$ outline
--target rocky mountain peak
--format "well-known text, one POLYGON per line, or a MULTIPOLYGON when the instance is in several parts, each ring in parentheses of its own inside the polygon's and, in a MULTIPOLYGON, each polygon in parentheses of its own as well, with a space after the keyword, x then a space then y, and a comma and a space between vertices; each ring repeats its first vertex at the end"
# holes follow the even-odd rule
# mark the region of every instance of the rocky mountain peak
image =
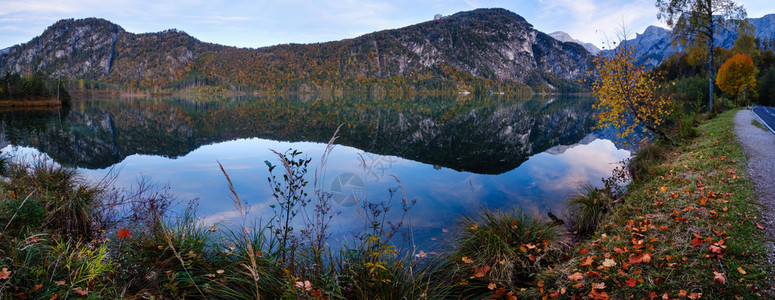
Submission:
POLYGON ((564 42, 572 42, 581 45, 588 51, 593 55, 597 55, 601 50, 592 43, 588 43, 575 39, 565 32, 561 31, 556 31, 548 35, 559 41, 564 42))

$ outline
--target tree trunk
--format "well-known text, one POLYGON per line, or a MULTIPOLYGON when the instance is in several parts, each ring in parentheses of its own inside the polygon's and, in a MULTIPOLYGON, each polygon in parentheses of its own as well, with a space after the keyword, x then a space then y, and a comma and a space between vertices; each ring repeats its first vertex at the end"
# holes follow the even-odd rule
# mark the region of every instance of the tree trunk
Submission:
POLYGON ((708 45, 708 58, 707 62, 709 82, 709 105, 708 112, 712 111, 713 107, 714 89, 714 80, 713 63, 714 55, 713 51, 715 28, 715 24, 712 13, 709 6, 709 20, 708 45))

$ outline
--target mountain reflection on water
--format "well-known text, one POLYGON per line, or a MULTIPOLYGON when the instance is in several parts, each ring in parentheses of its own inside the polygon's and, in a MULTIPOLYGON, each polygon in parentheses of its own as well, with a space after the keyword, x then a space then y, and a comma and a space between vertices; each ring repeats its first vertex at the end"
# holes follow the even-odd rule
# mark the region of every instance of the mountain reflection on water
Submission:
POLYGON ((397 177, 410 199, 417 199, 417 204, 410 212, 413 233, 420 246, 432 239, 443 239, 442 232, 461 214, 486 206, 492 208, 518 207, 536 213, 561 212, 565 200, 582 182, 600 183, 620 161, 629 157, 630 151, 618 149, 611 141, 596 137, 612 138, 611 132, 594 130, 593 99, 588 97, 555 97, 516 99, 497 97, 471 98, 421 98, 397 100, 379 100, 359 98, 341 98, 314 100, 295 98, 263 98, 251 97, 197 100, 176 98, 156 99, 100 99, 77 100, 71 108, 45 111, 20 111, 0 113, 0 137, 27 153, 42 152, 60 164, 78 168, 91 178, 101 178, 111 166, 118 165, 122 169, 116 184, 128 187, 135 183, 138 176, 147 176, 158 182, 170 185, 181 198, 199 199, 199 213, 207 223, 228 222, 235 216, 224 179, 215 160, 224 165, 242 199, 248 199, 255 217, 269 219, 273 200, 266 179, 268 174, 263 160, 275 160, 270 150, 299 149, 317 162, 334 130, 342 123, 340 137, 327 165, 324 185, 333 191, 341 213, 334 228, 336 238, 342 239, 362 226, 354 205, 350 201, 352 195, 381 199, 388 197, 388 189, 397 186, 397 177))

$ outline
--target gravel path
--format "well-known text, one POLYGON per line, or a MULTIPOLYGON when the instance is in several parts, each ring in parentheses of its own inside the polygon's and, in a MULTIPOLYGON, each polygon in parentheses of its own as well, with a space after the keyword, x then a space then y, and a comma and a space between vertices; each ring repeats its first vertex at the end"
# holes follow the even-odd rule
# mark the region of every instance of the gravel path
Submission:
POLYGON ((737 132, 738 140, 743 147, 745 153, 750 157, 748 165, 748 172, 754 184, 756 192, 759 196, 759 201, 762 205, 762 214, 764 218, 763 224, 768 240, 767 244, 769 251, 769 262, 775 264, 775 229, 775 135, 768 131, 763 130, 753 125, 752 121, 757 119, 750 110, 741 110, 736 115, 734 119, 736 134, 737 132))

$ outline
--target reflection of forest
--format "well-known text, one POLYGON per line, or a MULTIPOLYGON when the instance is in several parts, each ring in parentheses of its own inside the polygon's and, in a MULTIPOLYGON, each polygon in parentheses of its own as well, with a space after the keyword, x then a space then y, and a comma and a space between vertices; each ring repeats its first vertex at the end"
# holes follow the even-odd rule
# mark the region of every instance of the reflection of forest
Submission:
POLYGON ((357 98, 345 98, 318 100, 249 97, 206 100, 177 99, 79 100, 68 110, 0 112, 2 132, 6 140, 19 145, 35 147, 65 165, 90 168, 104 168, 119 162, 128 156, 136 153, 172 157, 184 155, 203 145, 236 139, 254 137, 285 141, 327 142, 339 124, 343 124, 338 143, 383 155, 393 155, 429 164, 478 173, 497 174, 516 168, 531 155, 545 150, 555 145, 575 143, 591 132, 595 123, 591 110, 592 98, 583 97, 537 98, 526 100, 493 97, 475 98, 422 98, 398 100, 380 100, 357 98))

